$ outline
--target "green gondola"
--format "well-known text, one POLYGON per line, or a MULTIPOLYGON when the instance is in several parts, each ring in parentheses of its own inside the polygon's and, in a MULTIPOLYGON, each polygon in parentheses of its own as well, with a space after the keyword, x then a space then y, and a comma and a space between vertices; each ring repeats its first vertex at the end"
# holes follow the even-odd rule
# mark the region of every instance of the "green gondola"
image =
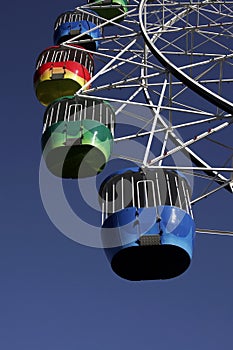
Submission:
MULTIPOLYGON (((125 13, 127 13, 128 9, 127 4, 128 6, 128 0, 89 0, 88 3, 90 4, 90 8, 94 8, 92 9, 100 16, 108 20, 112 20, 117 17, 125 13)), ((124 18, 124 16, 123 16, 113 21, 116 22, 121 22, 124 18)))
POLYGON ((54 175, 64 178, 73 178, 93 176, 101 172, 109 158, 111 154, 113 140, 115 117, 113 109, 108 102, 91 98, 72 96, 67 96, 53 102, 46 110, 44 117, 44 125, 42 137, 42 148, 45 161, 48 168, 54 175))

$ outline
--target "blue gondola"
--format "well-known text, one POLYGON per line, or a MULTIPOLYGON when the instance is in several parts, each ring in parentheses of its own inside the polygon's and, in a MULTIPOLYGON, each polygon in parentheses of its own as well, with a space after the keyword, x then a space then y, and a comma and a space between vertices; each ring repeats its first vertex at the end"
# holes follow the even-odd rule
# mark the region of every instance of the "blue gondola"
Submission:
POLYGON ((103 221, 102 228, 102 238, 106 253, 114 272, 121 277, 130 280, 144 280, 167 279, 175 277, 181 274, 189 267, 192 257, 195 229, 190 203, 190 187, 186 178, 175 172, 160 169, 152 170, 136 168, 129 168, 114 174, 105 180, 101 186, 100 193, 102 200, 103 221))
POLYGON ((101 21, 97 14, 93 11, 88 9, 82 10, 75 9, 75 10, 66 12, 60 15, 55 22, 54 29, 54 42, 56 45, 68 40, 74 38, 79 35, 82 35, 75 43, 89 50, 97 50, 99 45, 98 40, 101 36, 101 31, 98 27, 101 23, 101 21))

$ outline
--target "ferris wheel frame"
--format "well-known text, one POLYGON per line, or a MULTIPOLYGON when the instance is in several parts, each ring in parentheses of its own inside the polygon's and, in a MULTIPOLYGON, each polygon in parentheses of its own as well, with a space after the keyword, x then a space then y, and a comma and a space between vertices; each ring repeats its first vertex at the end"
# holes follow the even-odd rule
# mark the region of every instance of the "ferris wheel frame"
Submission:
MULTIPOLYGON (((107 35, 97 39, 102 43, 119 42, 122 38, 131 40, 127 45, 122 48, 111 52, 107 49, 102 51, 95 51, 87 50, 97 58, 106 62, 80 90, 75 94, 78 96, 93 97, 102 99, 102 96, 98 96, 98 92, 107 91, 132 84, 133 91, 131 95, 126 99, 113 98, 106 93, 105 97, 110 102, 116 102, 121 104, 116 114, 121 112, 128 105, 140 105, 149 108, 153 116, 151 120, 151 130, 146 133, 140 133, 129 135, 123 135, 114 139, 118 142, 137 138, 148 134, 148 140, 142 162, 142 166, 150 168, 154 168, 158 167, 166 169, 174 169, 184 171, 201 171, 208 175, 214 182, 218 183, 218 187, 192 200, 193 204, 203 199, 224 188, 233 193, 233 180, 222 175, 221 172, 233 173, 233 167, 227 167, 211 166, 194 151, 189 147, 193 144, 231 125, 233 121, 232 113, 233 109, 233 104, 229 101, 200 84, 200 83, 183 72, 180 68, 176 66, 163 55, 155 45, 157 38, 161 35, 160 31, 153 35, 152 41, 147 33, 146 28, 145 10, 148 2, 151 5, 151 1, 142 0, 139 4, 138 9, 138 22, 136 19, 136 0, 134 5, 129 5, 127 16, 123 13, 117 17, 118 20, 132 17, 131 23, 137 24, 139 30, 133 31, 131 27, 124 23, 102 18, 103 22, 97 27, 102 30, 109 26, 122 30, 126 32, 122 37, 118 34, 107 35), (220 120, 224 121, 215 127, 203 132, 191 139, 184 141, 177 136, 173 129, 160 114, 160 110, 164 108, 163 101, 166 88, 172 84, 172 79, 173 76, 177 79, 176 84, 184 84, 186 88, 190 89, 210 103, 227 113, 220 120), (120 68, 127 62, 135 66, 138 65, 141 73, 139 77, 130 77, 126 74, 124 79, 98 86, 85 90, 89 85, 94 83, 105 74, 120 68), (149 89, 148 90, 150 75, 146 72, 151 68, 150 59, 152 54, 162 66, 157 65, 158 71, 154 76, 163 75, 163 81, 158 84, 160 88, 160 95, 158 99, 158 104, 154 102, 149 89), (188 154, 195 166, 191 167, 173 166, 164 166, 161 161, 176 152, 183 152, 188 154), (158 125, 162 126, 166 131, 165 137, 161 152, 159 156, 149 161, 149 153, 154 136, 158 125), (131 49, 137 41, 138 37, 143 38, 145 44, 140 53, 132 53, 131 49), (176 146, 173 149, 164 153, 168 136, 176 146), (145 103, 135 101, 135 97, 140 93, 143 92, 145 99, 145 103), (123 56, 130 51, 132 55, 128 62, 123 56), (142 59, 140 63, 133 60, 141 54, 142 59), (135 83, 140 79, 140 84, 135 83), (159 165, 153 165, 159 161, 159 165)), ((68 47, 73 43, 78 41, 80 45, 88 39, 82 40, 82 34, 62 43, 61 46, 68 47)), ((184 9, 179 15, 181 17, 192 11, 195 5, 191 4, 189 8, 184 9)), ((219 119, 210 113, 209 117, 199 121, 201 123, 219 119)), ((220 234, 232 235, 233 232, 227 231, 216 230, 215 233, 220 234)), ((85 12, 89 5, 85 5, 78 8, 79 10, 85 12)), ((177 16, 168 22, 165 26, 176 22, 177 16)), ((197 229, 197 232, 213 233, 213 231, 197 229)), ((198 121, 191 121, 185 125, 197 125, 198 121)), ((213 3, 212 1, 206 0, 205 4, 213 3)), ((183 108, 177 108, 177 112, 183 108)), ((153 68, 157 66, 153 63, 153 68)))

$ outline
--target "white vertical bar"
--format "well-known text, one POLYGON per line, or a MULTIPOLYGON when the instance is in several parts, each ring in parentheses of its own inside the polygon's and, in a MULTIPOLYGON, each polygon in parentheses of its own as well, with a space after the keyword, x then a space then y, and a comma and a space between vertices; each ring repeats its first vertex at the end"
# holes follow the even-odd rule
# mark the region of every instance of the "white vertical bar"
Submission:
POLYGON ((78 109, 77 115, 79 115, 79 120, 78 118, 76 119, 81 121, 82 119, 83 109, 81 104, 76 105, 78 106, 79 110, 78 109))
MULTIPOLYGON (((71 111, 71 106, 73 105, 71 105, 67 106, 68 108, 68 121, 70 121, 71 111)), ((66 104, 68 105, 68 103, 66 104)))
MULTIPOLYGON (((109 122, 109 110, 106 105, 104 109, 105 117, 105 125, 109 127, 108 120, 109 122)), ((110 116, 110 128, 111 126, 111 114, 110 116)))
POLYGON ((88 63, 88 56, 86 53, 85 58, 85 62, 84 66, 89 70, 88 63))
POLYGON ((182 186, 185 200, 186 208, 186 212, 189 213, 189 207, 187 199, 187 195, 185 189, 184 181, 182 179, 182 186))
POLYGON ((96 104, 94 100, 93 99, 92 110, 92 120, 95 120, 94 116, 95 118, 95 106, 96 104))
POLYGON ((114 137, 114 134, 115 130, 114 130, 115 116, 114 114, 111 110, 110 114, 111 112, 111 129, 113 137, 114 137))
MULTIPOLYGON (((44 63, 47 63, 48 61, 47 62, 50 52, 51 51, 48 51, 45 59, 44 58, 44 63)), ((45 55, 44 56, 45 58, 45 55)), ((52 60, 51 59, 51 61, 52 61, 52 60)))
POLYGON ((155 177, 156 175, 156 181, 158 196, 158 205, 161 205, 161 201, 160 190, 158 178, 158 174, 157 171, 155 177))
POLYGON ((122 202, 122 209, 124 209, 124 179, 122 176, 121 180, 121 184, 122 188, 121 188, 122 202))
POLYGON ((87 119, 87 107, 88 109, 87 104, 87 99, 85 99, 84 107, 85 105, 84 110, 84 119, 87 119))
POLYGON ((50 119, 48 124, 50 124, 47 126, 51 126, 52 124, 52 120, 54 109, 54 107, 52 107, 50 113, 50 119))
POLYGON ((134 208, 135 206, 135 198, 134 183, 134 178, 132 175, 131 179, 132 193, 132 202, 134 208))
POLYGON ((104 202, 102 199, 102 226, 104 222, 104 213, 105 215, 104 208, 104 202))
POLYGON ((171 191, 169 179, 169 177, 167 173, 166 176, 167 184, 169 196, 171 206, 172 206, 172 202, 171 191))
POLYGON ((113 192, 113 201, 112 210, 114 214, 115 212, 115 184, 113 184, 113 190, 112 188, 113 192))
POLYGON ((79 50, 80 58, 79 59, 79 63, 82 64, 83 55, 83 51, 80 52, 79 50))
MULTIPOLYGON (((42 66, 44 58, 45 58, 45 54, 43 54, 37 65, 36 69, 37 69, 42 66)), ((48 52, 47 55, 48 57, 48 52)), ((45 63, 46 63, 46 62, 45 61, 45 63)))
POLYGON ((193 214, 191 205, 190 201, 190 197, 188 189, 186 187, 186 192, 188 201, 189 213, 193 219, 193 214))
POLYGON ((77 104, 75 104, 71 106, 74 106, 74 114, 73 121, 77 121, 78 111, 79 113, 78 106, 77 104))
POLYGON ((146 187, 147 181, 145 180, 143 181, 144 189, 146 203, 146 207, 148 207, 148 199, 147 186, 146 187))
POLYGON ((77 116, 78 112, 77 114, 78 105, 76 104, 70 104, 69 107, 69 111, 68 113, 69 117, 69 121, 72 113, 72 108, 74 108, 73 115, 73 120, 71 121, 75 121, 77 120, 77 116))
POLYGON ((137 190, 137 194, 138 204, 138 208, 142 208, 141 207, 140 203, 141 205, 140 201, 139 188, 139 182, 141 181, 137 181, 137 187, 136 185, 137 190))
MULTIPOLYGON (((67 120, 67 112, 68 102, 66 102, 65 113, 64 112, 65 116, 64 114, 64 120, 67 120)), ((69 119, 68 120, 69 122, 69 119)))
POLYGON ((75 51, 74 58, 75 63, 76 62, 77 50, 73 50, 75 51))
POLYGON ((105 220, 108 216, 109 211, 108 204, 108 188, 107 186, 105 197, 105 203, 106 207, 105 212, 105 220))
POLYGON ((55 51, 55 49, 52 54, 51 62, 54 62, 56 57, 56 53, 57 54, 55 51))
POLYGON ((106 118, 105 122, 105 125, 108 126, 109 126, 109 110, 107 106, 106 105, 104 110, 106 114, 105 120, 106 118))
POLYGON ((46 64, 45 55, 47 57, 49 53, 48 51, 46 55, 44 53, 40 58, 40 59, 37 64, 36 69, 37 69, 42 66, 44 59, 46 64))
MULTIPOLYGON (((100 113, 99 120, 101 124, 102 122, 102 115, 100 111, 100 107, 99 110, 99 115, 100 113)), ((100 102, 100 104, 101 104, 101 103, 100 102)))
POLYGON ((58 122, 59 116, 60 107, 61 103, 59 103, 57 108, 56 119, 56 124, 58 122))
POLYGON ((152 185, 153 200, 154 204, 153 202, 154 207, 158 208, 157 207, 157 205, 155 193, 154 181, 151 181, 152 185))
POLYGON ((103 113, 103 104, 104 103, 100 102, 100 113, 101 117, 103 113))
POLYGON ((179 206, 182 210, 182 207, 180 195, 178 184, 177 177, 175 177, 175 181, 177 192, 178 199, 179 203, 179 206))
MULTIPOLYGON (((42 135, 44 133, 46 129, 48 124, 49 114, 50 113, 47 113, 46 118, 44 124, 43 122, 42 135)), ((51 111, 50 114, 51 116, 51 111)))

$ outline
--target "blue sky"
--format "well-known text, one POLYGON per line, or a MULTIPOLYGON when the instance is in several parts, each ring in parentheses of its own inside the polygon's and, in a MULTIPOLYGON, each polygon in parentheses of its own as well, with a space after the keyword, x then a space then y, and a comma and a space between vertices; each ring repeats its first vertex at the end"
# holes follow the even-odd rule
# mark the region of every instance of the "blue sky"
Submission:
MULTIPOLYGON (((178 278, 168 281, 156 281, 135 283, 123 280, 113 274, 102 250, 80 245, 70 240, 59 232, 50 221, 44 209, 40 196, 38 175, 41 155, 40 142, 42 122, 44 107, 39 104, 35 97, 32 84, 35 60, 40 52, 52 43, 52 29, 55 18, 62 12, 78 5, 75 1, 64 2, 50 1, 31 2, 24 0, 16 6, 9 2, 4 2, 1 9, 2 17, 1 23, 2 41, 1 68, 2 86, 1 101, 2 105, 1 112, 3 126, 1 136, 2 145, 1 202, 0 267, 0 349, 36 350, 117 349, 203 350, 232 349, 233 307, 232 293, 233 289, 233 238, 202 235, 197 236, 193 261, 188 271, 178 278)), ((232 229, 232 195, 223 191, 200 204, 198 208, 198 224, 203 227, 232 229)))

